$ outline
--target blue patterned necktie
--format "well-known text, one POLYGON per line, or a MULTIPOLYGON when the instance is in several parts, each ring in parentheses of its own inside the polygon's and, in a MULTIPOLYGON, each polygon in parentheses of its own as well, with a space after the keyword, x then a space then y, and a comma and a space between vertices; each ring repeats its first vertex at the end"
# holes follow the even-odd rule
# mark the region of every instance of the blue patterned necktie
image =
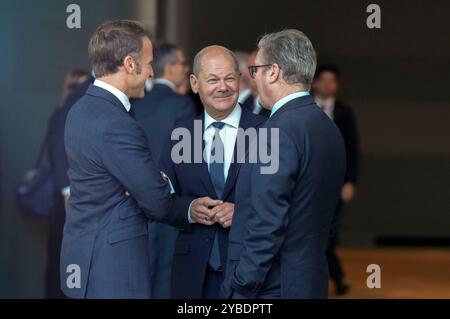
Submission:
MULTIPOLYGON (((225 184, 224 167, 224 146, 219 134, 220 130, 224 127, 225 123, 219 122, 215 122, 211 124, 215 129, 215 131, 211 146, 209 169, 209 174, 217 196, 217 198, 221 198, 223 194, 225 184)), ((216 231, 209 259, 209 263, 210 267, 217 271, 221 269, 221 265, 218 234, 216 231)))

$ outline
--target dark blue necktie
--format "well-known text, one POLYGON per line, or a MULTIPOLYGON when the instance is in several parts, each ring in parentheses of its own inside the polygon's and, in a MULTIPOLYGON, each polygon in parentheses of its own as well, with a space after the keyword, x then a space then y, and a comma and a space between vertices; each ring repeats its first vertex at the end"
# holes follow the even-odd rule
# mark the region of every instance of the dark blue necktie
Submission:
MULTIPOLYGON (((210 177, 216 193, 218 200, 222 197, 224 189, 225 184, 224 167, 224 146, 219 134, 225 123, 219 122, 215 122, 211 124, 215 129, 215 131, 211 146, 209 170, 210 177)), ((217 271, 221 269, 221 265, 218 234, 216 231, 209 259, 209 263, 210 267, 217 271)))

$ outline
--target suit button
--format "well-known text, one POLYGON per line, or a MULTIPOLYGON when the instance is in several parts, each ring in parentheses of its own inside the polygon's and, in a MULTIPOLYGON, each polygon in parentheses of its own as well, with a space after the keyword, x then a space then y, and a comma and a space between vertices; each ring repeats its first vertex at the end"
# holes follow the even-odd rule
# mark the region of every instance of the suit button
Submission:
POLYGON ((210 242, 212 241, 212 238, 209 236, 208 235, 205 239, 205 241, 209 243, 210 242))

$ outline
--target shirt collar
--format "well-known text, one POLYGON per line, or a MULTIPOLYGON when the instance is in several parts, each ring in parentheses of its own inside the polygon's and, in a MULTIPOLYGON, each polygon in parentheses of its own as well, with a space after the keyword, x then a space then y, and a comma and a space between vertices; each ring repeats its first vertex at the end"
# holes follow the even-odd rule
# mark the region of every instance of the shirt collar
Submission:
POLYGON ((111 85, 103 81, 96 79, 93 84, 94 85, 102 88, 108 91, 119 99, 119 100, 123 105, 127 112, 129 112, 131 107, 131 105, 129 99, 123 92, 111 85))
POLYGON ((335 104, 335 99, 334 97, 330 97, 325 99, 322 99, 316 96, 315 100, 318 105, 323 108, 328 109, 332 109, 335 104))
MULTIPOLYGON (((232 112, 224 119, 220 121, 232 127, 237 128, 239 127, 240 117, 241 119, 242 110, 239 104, 237 104, 234 108, 232 112)), ((217 120, 216 120, 209 115, 205 109, 204 127, 205 131, 213 122, 217 122, 217 120)))
POLYGON ((301 92, 296 92, 288 95, 278 101, 273 105, 270 117, 272 117, 274 113, 287 103, 296 98, 309 95, 309 92, 307 91, 299 91, 301 92))
POLYGON ((162 84, 167 86, 171 88, 174 92, 176 89, 176 87, 174 83, 166 79, 162 78, 158 78, 154 80, 154 83, 162 84))
POLYGON ((251 94, 251 90, 249 89, 245 89, 241 91, 239 95, 238 102, 242 104, 250 95, 251 94))

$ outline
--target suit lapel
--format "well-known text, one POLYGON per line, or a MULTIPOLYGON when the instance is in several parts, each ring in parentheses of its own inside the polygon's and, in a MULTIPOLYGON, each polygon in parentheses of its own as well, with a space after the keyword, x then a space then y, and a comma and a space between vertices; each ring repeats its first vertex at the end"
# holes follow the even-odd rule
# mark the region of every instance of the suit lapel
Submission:
MULTIPOLYGON (((202 129, 201 133, 202 143, 202 159, 200 163, 196 163, 194 160, 194 154, 192 154, 192 163, 195 163, 191 166, 188 167, 192 168, 191 167, 195 169, 193 176, 197 176, 201 181, 206 190, 210 197, 214 199, 218 197, 213 186, 208 169, 208 165, 203 157, 203 151, 205 147, 205 143, 203 137, 204 129, 203 131, 204 119, 204 115, 195 118, 195 120, 201 120, 201 125, 202 129)), ((189 128, 191 135, 191 145, 195 145, 195 137, 194 126, 189 128)))
MULTIPOLYGON (((234 187, 242 161, 242 159, 237 157, 237 141, 235 144, 233 155, 233 161, 230 165, 223 195, 223 199, 225 200, 234 187)), ((251 127, 257 128, 260 123, 264 122, 264 119, 259 117, 253 116, 253 114, 243 108, 241 118, 239 124, 239 128, 245 130, 251 127)), ((246 157, 249 149, 249 145, 246 140, 245 149, 246 153, 245 155, 246 157)))

